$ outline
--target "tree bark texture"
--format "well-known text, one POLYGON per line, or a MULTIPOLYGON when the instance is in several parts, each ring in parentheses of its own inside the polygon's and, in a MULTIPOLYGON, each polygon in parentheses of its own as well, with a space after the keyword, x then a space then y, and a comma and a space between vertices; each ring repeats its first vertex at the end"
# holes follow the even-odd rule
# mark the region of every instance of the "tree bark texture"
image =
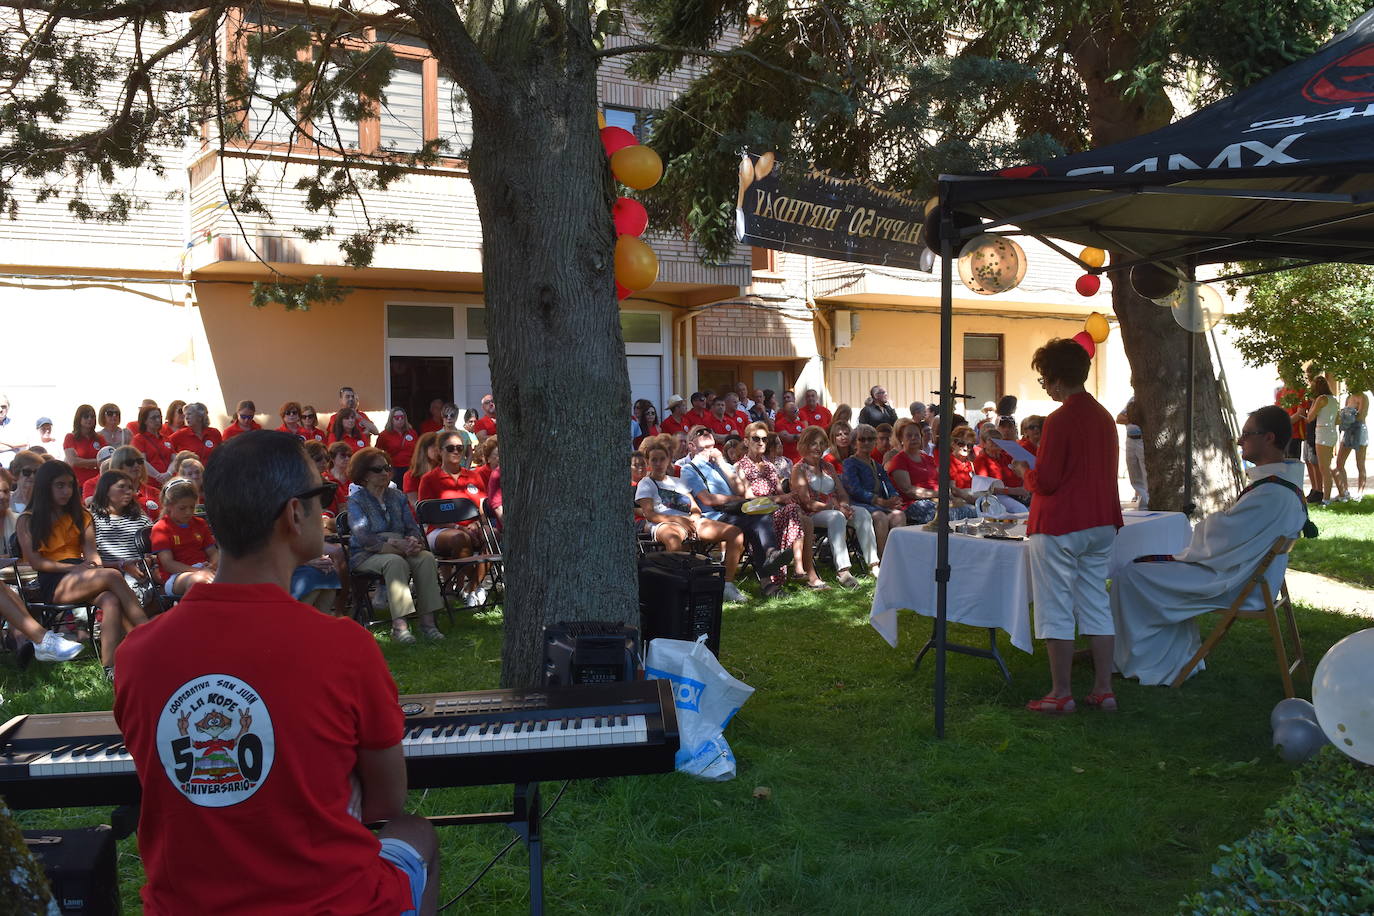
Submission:
MULTIPOLYGON (((1124 274, 1114 278, 1113 307, 1120 321, 1123 347, 1132 368, 1131 384, 1140 412, 1149 495, 1149 509, 1181 512, 1185 505, 1185 486, 1187 414, 1187 352, 1190 336, 1195 338, 1193 453, 1194 467, 1193 501, 1202 514, 1229 506, 1236 495, 1237 460, 1232 435, 1223 413, 1219 386, 1207 334, 1190 335, 1174 321, 1171 310, 1135 294, 1124 274)), ((1241 413, 1262 406, 1264 402, 1234 405, 1241 413)), ((1125 405, 1107 405, 1113 413, 1125 405)))
MULTIPOLYGON (((1124 349, 1131 368, 1131 384, 1141 412, 1150 509, 1183 510, 1185 502, 1188 333, 1174 322, 1171 311, 1135 294, 1124 271, 1113 275, 1113 308, 1119 320, 1124 349)), ((1132 34, 1141 34, 1158 9, 1145 5, 1135 10, 1139 20, 1122 29, 1109 18, 1096 19, 1073 30, 1072 55, 1085 87, 1089 125, 1097 147, 1115 144, 1163 126, 1172 120, 1173 107, 1164 93, 1124 96, 1115 75, 1138 65, 1139 47, 1132 34)), ((1197 335, 1194 380, 1193 467, 1193 502, 1202 514, 1229 506, 1237 492, 1238 460, 1221 402, 1220 389, 1206 334, 1197 335)), ((1112 262, 1131 260, 1127 254, 1112 252, 1112 262)), ((1261 406, 1233 405, 1242 412, 1261 406)), ((1124 405, 1109 405, 1114 413, 1124 405)))
POLYGON ((589 46, 572 37, 557 51, 538 46, 488 62, 502 87, 498 99, 473 100, 474 128, 472 179, 483 230, 483 260, 493 394, 497 403, 506 525, 503 543, 507 581, 502 686, 526 686, 540 681, 543 625, 564 620, 637 621, 637 596, 628 476, 630 402, 626 359, 613 283, 613 238, 607 164, 597 133, 594 60, 589 46))

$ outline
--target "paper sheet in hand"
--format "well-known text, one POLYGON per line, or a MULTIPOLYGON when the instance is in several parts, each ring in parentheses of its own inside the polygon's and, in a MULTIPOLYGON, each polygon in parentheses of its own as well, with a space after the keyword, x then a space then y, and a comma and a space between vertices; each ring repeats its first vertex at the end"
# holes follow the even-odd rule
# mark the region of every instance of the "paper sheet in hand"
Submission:
POLYGON ((1013 461, 1025 461, 1031 469, 1035 467, 1035 456, 1028 451, 1016 441, 1010 440, 993 439, 992 441, 1005 451, 1012 457, 1013 461))

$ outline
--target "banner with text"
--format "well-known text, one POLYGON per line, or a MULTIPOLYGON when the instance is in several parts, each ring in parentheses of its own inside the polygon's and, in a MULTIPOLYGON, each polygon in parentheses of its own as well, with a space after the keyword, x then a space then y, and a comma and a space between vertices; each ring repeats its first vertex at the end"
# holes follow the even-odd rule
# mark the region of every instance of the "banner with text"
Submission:
POLYGON ((862 179, 840 177, 815 168, 793 171, 783 167, 770 152, 755 156, 747 154, 741 159, 736 217, 737 238, 747 245, 833 259, 932 272, 934 257, 923 241, 924 202, 862 179))

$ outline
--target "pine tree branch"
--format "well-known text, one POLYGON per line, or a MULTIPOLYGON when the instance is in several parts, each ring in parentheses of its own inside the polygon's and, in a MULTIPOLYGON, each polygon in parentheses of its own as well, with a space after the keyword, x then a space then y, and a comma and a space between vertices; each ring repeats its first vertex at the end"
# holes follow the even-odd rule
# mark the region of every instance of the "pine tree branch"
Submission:
POLYGON ((417 25, 431 50, 450 71, 455 80, 467 93, 469 105, 479 105, 490 110, 497 107, 504 93, 502 84, 485 60, 452 0, 394 0, 396 7, 408 14, 417 25))
POLYGON ((652 43, 641 43, 601 49, 593 52, 595 58, 607 58, 629 54, 650 53, 663 53, 719 59, 732 59, 749 60, 769 70, 776 72, 796 81, 840 95, 846 94, 822 81, 801 75, 792 70, 769 61, 752 52, 739 48, 727 50, 682 47, 652 43))
POLYGON ((41 0, 0 0, 0 9, 12 9, 30 13, 42 13, 62 19, 87 22, 100 22, 131 19, 146 19, 153 16, 171 13, 188 13, 204 11, 212 11, 217 14, 232 8, 242 8, 252 5, 253 0, 141 0, 137 2, 118 3, 98 8, 85 4, 74 4, 41 0))

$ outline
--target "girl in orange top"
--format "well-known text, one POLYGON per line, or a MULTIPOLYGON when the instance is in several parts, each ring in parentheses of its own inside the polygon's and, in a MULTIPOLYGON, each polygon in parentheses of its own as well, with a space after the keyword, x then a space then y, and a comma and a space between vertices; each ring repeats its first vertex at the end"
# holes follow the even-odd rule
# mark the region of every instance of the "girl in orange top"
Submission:
POLYGON ((80 504, 75 475, 66 462, 52 461, 44 464, 37 473, 33 501, 18 522, 17 533, 24 562, 38 572, 39 596, 41 602, 87 604, 96 607, 102 625, 101 654, 107 675, 112 681, 115 652, 126 630, 148 621, 138 599, 118 569, 103 567, 97 548, 92 517, 80 504))

